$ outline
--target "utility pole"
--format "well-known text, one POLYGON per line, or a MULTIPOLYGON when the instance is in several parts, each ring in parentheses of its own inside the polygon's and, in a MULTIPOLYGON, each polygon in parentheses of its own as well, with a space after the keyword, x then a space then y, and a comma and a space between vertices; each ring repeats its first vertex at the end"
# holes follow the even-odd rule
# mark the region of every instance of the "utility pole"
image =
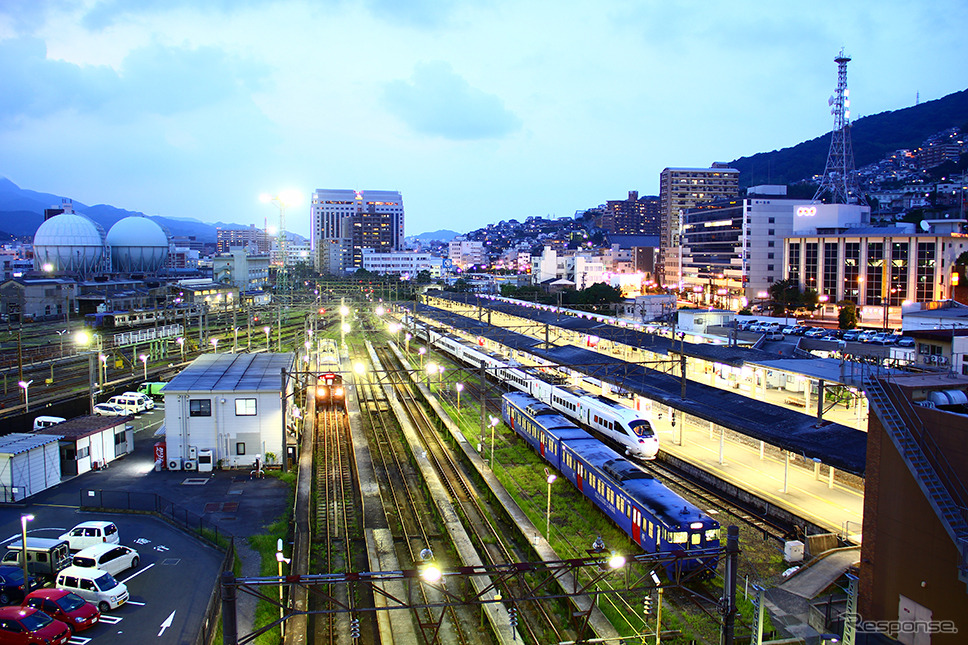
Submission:
POLYGON ((739 548, 739 530, 737 526, 731 524, 727 529, 727 535, 726 558, 724 576, 724 591, 720 603, 721 611, 723 618, 721 637, 721 645, 734 645, 735 625, 735 619, 737 611, 736 601, 737 575, 739 548))

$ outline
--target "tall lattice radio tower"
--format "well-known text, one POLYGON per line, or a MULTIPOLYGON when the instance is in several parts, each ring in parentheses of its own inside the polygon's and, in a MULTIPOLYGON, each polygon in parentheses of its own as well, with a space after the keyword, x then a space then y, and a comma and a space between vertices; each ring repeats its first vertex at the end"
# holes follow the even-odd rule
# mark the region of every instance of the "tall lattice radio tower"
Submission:
POLYGON ((838 66, 838 81, 835 93, 827 102, 831 107, 831 113, 834 117, 834 127, 831 134, 831 143, 824 173, 817 191, 813 199, 818 202, 824 195, 829 195, 831 203, 856 204, 867 203, 860 191, 857 180, 850 133, 849 90, 847 86, 847 63, 852 59, 842 50, 834 60, 838 66))

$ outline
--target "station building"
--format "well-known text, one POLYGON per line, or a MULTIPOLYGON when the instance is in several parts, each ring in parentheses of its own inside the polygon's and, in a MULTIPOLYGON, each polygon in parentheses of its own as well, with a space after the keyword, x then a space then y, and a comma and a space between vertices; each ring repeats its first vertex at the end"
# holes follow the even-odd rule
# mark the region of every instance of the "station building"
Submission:
POLYGON ((168 383, 164 390, 166 436, 165 467, 170 470, 198 470, 200 464, 230 467, 254 466, 258 457, 262 463, 276 463, 287 454, 287 445, 295 442, 294 423, 296 415, 292 400, 294 392, 293 381, 289 376, 293 371, 295 359, 292 353, 261 353, 257 354, 208 354, 200 356, 168 383))

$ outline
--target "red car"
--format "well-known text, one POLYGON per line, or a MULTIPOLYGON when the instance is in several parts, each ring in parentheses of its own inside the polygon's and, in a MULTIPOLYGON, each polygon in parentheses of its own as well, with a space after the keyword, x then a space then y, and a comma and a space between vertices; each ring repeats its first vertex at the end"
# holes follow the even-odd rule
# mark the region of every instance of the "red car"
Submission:
POLYGON ((23 602, 23 606, 40 610, 55 619, 66 623, 74 633, 85 630, 97 624, 100 619, 100 612, 95 605, 86 601, 75 593, 62 589, 44 588, 31 592, 23 602))
POLYGON ((18 607, 14 606, 0 608, 0 645, 66 645, 72 636, 70 628, 63 622, 55 620, 42 611, 29 607, 18 607))

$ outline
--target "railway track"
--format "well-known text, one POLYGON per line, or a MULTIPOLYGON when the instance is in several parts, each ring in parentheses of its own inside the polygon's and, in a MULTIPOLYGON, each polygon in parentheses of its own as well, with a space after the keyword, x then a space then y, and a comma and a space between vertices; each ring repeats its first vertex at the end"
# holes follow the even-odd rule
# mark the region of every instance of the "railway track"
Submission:
MULTIPOLYGON (((415 568, 424 560, 425 548, 436 554, 448 553, 452 548, 447 537, 439 529, 436 509, 427 497, 416 493, 425 489, 422 480, 409 455, 400 428, 391 421, 393 414, 382 388, 375 380, 365 378, 358 381, 357 389, 363 421, 371 451, 374 453, 374 464, 390 527, 394 535, 398 560, 402 563, 413 563, 415 568)), ((466 644, 479 642, 472 628, 474 618, 459 615, 457 609, 452 606, 445 608, 443 615, 436 615, 428 608, 416 609, 417 622, 427 642, 438 642, 443 635, 447 642, 466 644)), ((441 599, 430 593, 426 585, 418 585, 423 605, 441 599)))
MULTIPOLYGON (((400 364, 387 348, 379 348, 377 353, 393 382, 398 398, 404 406, 411 421, 418 431, 429 458, 460 512, 463 522, 473 535, 478 551, 488 564, 527 561, 532 556, 508 537, 516 532, 513 527, 504 525, 498 515, 484 505, 483 500, 487 498, 487 492, 481 490, 438 431, 410 386, 400 364)), ((516 607, 519 619, 518 626, 527 643, 561 642, 570 634, 561 629, 542 603, 525 603, 516 607)), ((520 584, 521 578, 506 581, 502 589, 509 597, 528 594, 528 590, 520 584)))
MULTIPOLYGON (((311 566, 316 571, 327 573, 342 571, 361 571, 367 569, 366 546, 362 543, 362 507, 359 484, 356 480, 351 439, 345 415, 340 408, 329 408, 317 411, 314 453, 316 500, 313 517, 314 524, 311 566)), ((329 610, 334 612, 313 615, 311 630, 314 636, 313 642, 320 645, 338 643, 341 634, 349 634, 351 614, 332 611, 337 608, 325 602, 321 597, 314 595, 311 600, 311 611, 329 610)), ((356 599, 347 595, 345 586, 338 586, 331 590, 343 606, 353 609, 356 599)), ((369 634, 373 632, 373 625, 367 625, 369 634)))

